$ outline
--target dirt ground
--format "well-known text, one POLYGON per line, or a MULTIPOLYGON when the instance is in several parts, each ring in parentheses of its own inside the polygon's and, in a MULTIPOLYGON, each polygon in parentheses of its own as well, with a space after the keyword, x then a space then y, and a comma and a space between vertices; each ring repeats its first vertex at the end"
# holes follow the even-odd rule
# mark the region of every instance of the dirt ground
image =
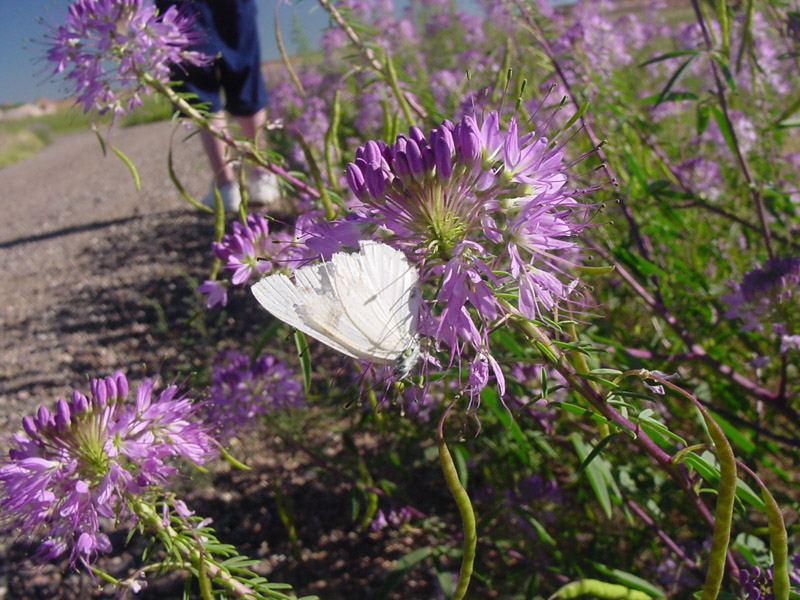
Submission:
MULTIPOLYGON (((187 320, 187 300, 211 264, 212 216, 193 209, 176 191, 167 172, 167 152, 172 138, 175 170, 189 192, 199 198, 206 190, 210 179, 199 141, 165 121, 112 132, 111 142, 129 156, 140 172, 142 191, 136 191, 129 169, 112 153, 105 157, 93 132, 65 135, 35 156, 0 170, 0 207, 0 260, 2 267, 0 309, 0 456, 6 456, 10 435, 20 429, 20 418, 76 389, 87 390, 88 379, 122 369, 134 383, 144 374, 173 373, 192 365, 200 367, 215 348, 183 348, 177 339, 187 320)), ((218 468, 202 486, 187 491, 190 506, 199 514, 213 518, 222 541, 233 543, 244 553, 260 561, 255 569, 273 580, 291 583, 299 595, 318 594, 322 598, 371 598, 384 582, 388 568, 407 552, 425 545, 418 530, 399 537, 386 532, 356 532, 350 516, 349 484, 322 476, 306 458, 274 439, 262 438, 250 452, 252 471, 245 474, 218 468), (297 524, 303 560, 293 559, 284 528, 276 515, 273 482, 289 490, 295 513, 304 517, 297 524)), ((35 542, 4 534, 0 540, 0 599, 46 599, 111 598, 113 590, 69 569, 65 561, 40 568, 26 558, 35 550, 35 542)), ((406 579, 389 598, 436 598, 433 576, 421 572, 406 579)), ((101 561, 100 566, 119 575, 136 563, 136 541, 126 549, 122 533, 111 540, 119 551, 101 561)), ((237 317, 222 324, 229 340, 260 315, 256 306, 241 301, 228 309, 237 317)), ((156 580, 137 598, 181 598, 184 583, 178 577, 156 580)), ((333 453, 342 442, 323 428, 315 445, 333 453)), ((422 509, 437 498, 420 499, 422 509)))
MULTIPOLYGON (((168 281, 186 270, 186 248, 176 246, 170 238, 189 228, 210 230, 212 218, 195 210, 177 193, 168 176, 167 152, 174 127, 168 121, 113 131, 111 142, 129 156, 141 174, 142 190, 137 191, 128 168, 113 154, 104 157, 96 136, 90 131, 58 137, 53 144, 31 158, 0 170, 0 208, 0 261, 3 265, 0 297, 0 430, 18 427, 20 416, 43 401, 65 394, 86 381, 88 365, 98 369, 98 374, 129 365, 137 360, 128 344, 147 343, 133 338, 148 335, 137 321, 141 320, 134 304, 137 291, 150 282, 168 281)), ((197 138, 180 142, 187 132, 177 129, 175 145, 175 166, 190 193, 201 194, 207 184, 204 157, 197 138)), ((206 252, 208 237, 202 246, 192 250, 206 252)))

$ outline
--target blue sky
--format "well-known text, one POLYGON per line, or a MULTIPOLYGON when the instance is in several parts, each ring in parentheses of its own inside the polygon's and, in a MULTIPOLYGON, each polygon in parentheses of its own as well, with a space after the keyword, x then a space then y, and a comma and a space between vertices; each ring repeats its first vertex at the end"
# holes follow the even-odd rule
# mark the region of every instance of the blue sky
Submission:
MULTIPOLYGON (((60 90, 63 84, 58 78, 47 79, 46 63, 36 59, 44 54, 43 46, 35 40, 41 40, 47 28, 36 20, 41 17, 45 23, 54 24, 65 15, 71 0, 4 0, 3 13, 0 19, 0 103, 33 101, 40 96, 58 98, 64 95, 60 90)), ((292 24, 295 17, 302 23, 307 41, 313 42, 327 23, 327 16, 317 3, 311 0, 302 0, 291 6, 284 2, 279 9, 279 17, 284 43, 291 54, 294 47, 292 40, 292 24)), ((262 59, 267 60, 279 58, 273 31, 273 8, 276 0, 257 0, 259 11, 258 19, 262 45, 262 59)))
MULTIPOLYGON (((4 11, 0 20, 0 103, 31 102, 41 95, 55 100, 66 95, 60 91, 64 84, 60 78, 48 78, 49 68, 45 61, 40 60, 44 53, 44 46, 40 43, 48 29, 38 19, 52 25, 64 17, 72 0, 3 0, 4 11)), ((302 24, 305 38, 313 46, 328 21, 327 13, 313 0, 296 0, 282 3, 278 12, 283 40, 290 54, 296 49, 292 39, 293 24, 295 20, 302 24)), ((273 27, 273 13, 276 0, 256 0, 258 7, 258 21, 262 46, 262 60, 270 60, 279 58, 273 27)), ((476 0, 456 0, 469 11, 479 11, 476 0)), ((397 6, 405 6, 410 0, 398 0, 397 6)), ((549 0, 553 5, 573 0, 549 0)))

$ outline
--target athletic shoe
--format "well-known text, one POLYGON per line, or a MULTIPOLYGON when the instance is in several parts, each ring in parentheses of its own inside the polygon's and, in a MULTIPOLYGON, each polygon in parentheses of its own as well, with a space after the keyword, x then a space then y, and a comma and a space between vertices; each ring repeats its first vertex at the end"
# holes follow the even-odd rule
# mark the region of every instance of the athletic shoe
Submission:
MULTIPOLYGON (((235 182, 222 185, 218 187, 219 192, 225 212, 231 212, 238 211, 241 203, 241 196, 238 183, 235 182)), ((210 208, 215 209, 214 183, 213 182, 208 193, 202 200, 202 204, 210 208)))
POLYGON ((267 171, 252 171, 248 185, 248 192, 249 202, 255 204, 269 205, 277 201, 281 196, 277 178, 274 173, 267 171))

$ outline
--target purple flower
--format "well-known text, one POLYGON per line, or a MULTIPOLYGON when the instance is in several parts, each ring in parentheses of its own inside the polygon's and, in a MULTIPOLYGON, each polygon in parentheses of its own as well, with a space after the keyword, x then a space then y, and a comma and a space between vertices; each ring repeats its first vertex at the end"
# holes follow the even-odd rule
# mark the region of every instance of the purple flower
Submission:
POLYGON ((763 266, 752 270, 744 275, 741 284, 733 283, 734 293, 721 297, 730 307, 725 316, 730 319, 739 318, 745 321, 741 331, 762 330, 767 323, 775 333, 784 336, 792 336, 797 329, 794 322, 796 310, 794 305, 800 284, 800 257, 785 256, 768 259, 763 266))
POLYGON ((79 561, 88 567, 98 553, 111 551, 110 539, 99 530, 101 517, 119 522, 132 522, 131 502, 137 498, 152 501, 179 471, 172 463, 182 457, 200 465, 216 455, 215 442, 196 418, 196 404, 178 394, 177 386, 170 385, 153 398, 154 380, 144 379, 133 398, 128 398, 128 381, 120 371, 111 376, 90 381, 90 397, 75 391, 70 401, 59 399, 53 412, 41 406, 35 417, 23 417, 23 433, 15 435, 9 457, 0 467, 1 510, 4 523, 24 534, 38 535, 43 539, 37 554, 46 561, 69 551, 72 565, 79 561))
POLYGON ((370 523, 370 530, 374 532, 389 527, 397 528, 411 520, 412 514, 408 507, 404 506, 396 510, 391 508, 387 516, 382 509, 378 509, 373 519, 370 523))
POLYGON ((54 64, 53 75, 62 73, 72 86, 70 93, 74 94, 86 113, 95 108, 101 115, 110 109, 115 114, 127 113, 142 103, 142 96, 148 94, 150 89, 142 80, 142 75, 146 74, 164 82, 168 81, 171 66, 182 64, 202 65, 209 63, 210 57, 188 49, 200 39, 193 31, 190 19, 171 6, 163 15, 157 15, 155 6, 142 0, 76 0, 70 7, 64 23, 51 28, 46 38, 47 60, 54 64))
POLYGON ((474 398, 492 377, 502 387, 503 374, 490 352, 488 334, 492 323, 511 310, 531 319, 553 310, 559 302, 573 295, 577 280, 566 272, 569 257, 579 250, 575 237, 581 231, 583 207, 573 198, 580 192, 567 190, 566 164, 560 148, 531 133, 521 133, 514 114, 503 127, 499 113, 493 111, 480 121, 470 115, 454 125, 447 120, 427 134, 414 126, 391 146, 372 140, 357 150, 355 161, 347 166, 347 184, 363 204, 364 219, 393 234, 387 241, 411 250, 409 258, 420 265, 422 280, 435 280, 439 292, 430 307, 431 316, 421 323, 421 332, 449 349, 451 364, 470 348, 469 389, 474 398))
POLYGON ((222 432, 222 437, 231 437, 243 429, 255 427, 258 423, 257 416, 301 406, 303 402, 302 385, 295 379, 295 373, 284 363, 273 356, 265 355, 253 361, 249 357, 234 350, 230 350, 217 356, 214 360, 214 369, 208 400, 206 404, 207 420, 211 425, 222 432))
MULTIPOLYGON (((270 233, 268 222, 263 214, 248 214, 244 224, 237 221, 233 222, 231 231, 223 235, 219 242, 212 242, 212 251, 221 262, 224 268, 232 272, 230 282, 234 286, 243 286, 260 277, 268 271, 301 261, 313 256, 305 245, 297 244, 292 236, 283 231, 270 233)), ((219 304, 226 306, 228 282, 213 281, 209 280, 198 286, 197 291, 208 296, 207 305, 210 308, 219 304)))
POLYGON ((771 567, 764 569, 754 565, 751 569, 741 569, 739 573, 739 577, 744 593, 744 600, 772 600, 774 597, 772 589, 772 584, 773 576, 771 567))
POLYGON ((213 280, 206 280, 205 282, 197 287, 197 291, 201 294, 208 296, 207 303, 207 308, 212 308, 218 304, 225 307, 227 304, 227 287, 224 282, 213 280))

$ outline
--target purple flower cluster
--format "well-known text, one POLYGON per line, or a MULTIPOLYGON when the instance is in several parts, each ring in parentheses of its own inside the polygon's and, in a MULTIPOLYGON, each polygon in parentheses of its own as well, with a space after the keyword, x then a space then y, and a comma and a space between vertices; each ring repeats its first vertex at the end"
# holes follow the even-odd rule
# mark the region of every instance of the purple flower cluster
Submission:
POLYGON ((401 525, 411 520, 412 514, 410 510, 404 506, 397 510, 391 509, 387 515, 379 508, 370 524, 370 530, 374 532, 388 527, 397 528, 401 525))
MULTIPOLYGON (((780 107, 785 101, 785 95, 791 93, 795 76, 792 63, 785 58, 794 50, 791 43, 774 24, 788 19, 785 14, 774 20, 758 11, 748 15, 745 10, 730 20, 731 57, 743 56, 743 60, 730 60, 730 73, 740 95, 748 95, 756 105, 766 108, 769 102, 776 101, 780 107), (746 27, 749 34, 743 35, 746 27)), ((699 23, 679 23, 673 34, 676 48, 680 50, 704 50, 706 45, 699 23)), ((709 62, 714 54, 703 54, 688 67, 689 72, 703 79, 708 75, 709 62)), ((712 40, 721 40, 720 25, 716 20, 706 22, 712 40)), ((774 14, 780 15, 781 11, 774 14)))
POLYGON ((797 315, 797 295, 800 290, 800 257, 785 256, 768 259, 763 266, 752 270, 744 275, 741 284, 733 283, 734 293, 721 298, 731 307, 725 314, 726 318, 743 320, 742 331, 762 330, 766 326, 781 339, 781 353, 799 345, 797 315))
POLYGON ((37 555, 47 561, 69 551, 72 565, 80 561, 87 567, 99 553, 111 551, 109 539, 100 529, 101 518, 132 523, 131 500, 137 497, 149 501, 161 494, 177 471, 172 461, 181 457, 200 465, 216 455, 215 442, 196 418, 196 404, 179 394, 176 386, 170 385, 154 397, 154 380, 144 379, 132 400, 128 399, 128 383, 125 375, 118 371, 113 376, 90 381, 90 397, 75 390, 70 400, 59 399, 53 412, 42 406, 34 417, 23 417, 23 432, 14 436, 9 458, 0 465, 0 510, 4 524, 26 535, 38 535, 43 539, 37 555))
POLYGON ((739 573, 739 577, 744 593, 744 600, 773 600, 774 596, 772 589, 773 576, 771 567, 765 569, 755 566, 750 569, 741 569, 739 573))
POLYGON ((95 109, 101 114, 109 110, 116 114, 126 113, 141 105, 143 95, 147 95, 150 89, 142 80, 141 75, 147 74, 163 82, 167 82, 171 66, 182 64, 202 65, 209 63, 210 57, 188 49, 199 39, 193 31, 191 20, 172 6, 162 15, 157 15, 155 6, 143 0, 76 0, 70 7, 64 23, 53 27, 46 38, 48 60, 55 65, 52 75, 63 74, 72 86, 69 92, 77 97, 76 102, 82 104, 85 112, 95 109))
POLYGON ((505 126, 494 110, 481 121, 469 115, 454 125, 447 120, 426 135, 416 126, 390 146, 372 140, 356 151, 356 160, 347 167, 348 186, 364 205, 361 210, 364 220, 393 234, 389 242, 407 249, 410 259, 420 265, 422 279, 436 280, 438 290, 431 316, 422 326, 422 332, 451 350, 451 362, 462 354, 467 346, 473 348, 469 377, 469 391, 474 395, 484 388, 493 372, 502 393, 504 379, 497 362, 490 353, 488 335, 491 324, 510 311, 535 320, 573 294, 578 281, 564 270, 571 264, 566 258, 580 251, 575 237, 581 230, 584 207, 573 198, 579 191, 566 191, 566 164, 561 150, 531 133, 519 133, 515 114, 505 126))
POLYGON ((257 416, 301 406, 303 402, 303 395, 301 383, 296 380, 294 371, 281 361, 270 355, 264 355, 254 361, 234 349, 218 355, 215 359, 209 395, 206 405, 208 424, 221 431, 221 437, 230 437, 247 428, 252 428, 258 424, 257 416))
MULTIPOLYGON (((253 279, 258 279, 265 273, 284 263, 278 264, 280 255, 287 261, 292 254, 292 240, 283 232, 270 233, 268 221, 264 214, 248 214, 244 223, 233 221, 231 232, 224 234, 219 242, 212 242, 212 251, 221 262, 224 268, 232 272, 229 284, 236 286, 243 286, 253 279)), ((228 281, 208 280, 198 287, 198 292, 208 296, 207 305, 210 308, 218 304, 226 306, 228 281)))
MULTIPOLYGON (((774 596, 772 588, 773 584, 773 567, 763 568, 755 565, 751 568, 747 569, 740 569, 740 573, 739 577, 744 593, 743 600, 772 600, 774 596)), ((790 584, 793 589, 800 588, 800 553, 796 553, 788 557, 788 567, 790 584)))
POLYGON ((661 33, 662 27, 654 24, 656 11, 663 3, 653 2, 637 15, 627 10, 618 11, 616 3, 609 0, 578 0, 569 11, 555 12, 546 0, 539 0, 540 10, 554 36, 552 45, 571 81, 588 83, 589 79, 599 77, 608 79, 614 69, 629 65, 633 62, 632 52, 640 49, 661 33))

